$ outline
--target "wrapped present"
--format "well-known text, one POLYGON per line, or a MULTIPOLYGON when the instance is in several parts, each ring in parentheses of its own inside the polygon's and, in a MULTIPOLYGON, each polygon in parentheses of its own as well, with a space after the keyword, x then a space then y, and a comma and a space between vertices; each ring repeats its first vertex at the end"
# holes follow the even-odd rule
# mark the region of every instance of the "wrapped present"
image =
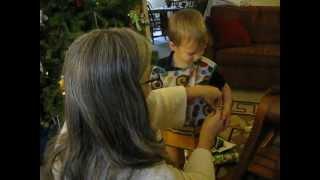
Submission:
POLYGON ((212 153, 217 153, 215 152, 221 153, 228 150, 232 149, 237 145, 235 144, 225 140, 222 138, 218 136, 216 139, 215 145, 214 146, 211 150, 212 153))
POLYGON ((222 153, 217 152, 213 154, 213 161, 215 165, 219 165, 229 163, 235 163, 239 162, 239 153, 234 149, 232 149, 227 151, 221 152, 222 153))
POLYGON ((215 145, 212 149, 211 151, 213 155, 213 161, 215 165, 217 165, 229 163, 235 163, 239 161, 239 153, 238 153, 235 148, 236 146, 237 145, 227 141, 220 137, 217 137, 215 145))
POLYGON ((224 145, 224 140, 221 138, 217 137, 216 140, 214 148, 217 149, 219 149, 223 147, 224 145))

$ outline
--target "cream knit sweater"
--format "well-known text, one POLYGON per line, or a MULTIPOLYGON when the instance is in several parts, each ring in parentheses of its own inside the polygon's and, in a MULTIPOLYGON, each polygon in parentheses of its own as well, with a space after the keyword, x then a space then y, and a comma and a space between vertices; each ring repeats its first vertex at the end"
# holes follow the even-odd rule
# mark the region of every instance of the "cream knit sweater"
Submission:
MULTIPOLYGON (((172 166, 165 163, 165 161, 161 162, 154 166, 139 170, 135 170, 134 175, 129 179, 136 180, 208 180, 214 180, 215 178, 214 168, 211 154, 209 150, 200 148, 196 148, 193 152, 185 165, 184 169, 180 170, 172 166)), ((187 101, 187 96, 185 88, 182 86, 177 86, 175 87, 171 87, 154 90, 148 95, 147 102, 148 106, 150 115, 151 125, 154 129, 159 131, 160 129, 171 128, 178 128, 183 126, 185 120, 187 101)), ((59 171, 58 172, 59 167, 58 162, 54 171, 55 177, 58 177, 59 171)), ((61 134, 67 131, 65 123, 61 131, 61 134)), ((123 178, 119 177, 118 179, 124 180, 123 178)), ((160 133, 157 134, 160 136, 160 133)))

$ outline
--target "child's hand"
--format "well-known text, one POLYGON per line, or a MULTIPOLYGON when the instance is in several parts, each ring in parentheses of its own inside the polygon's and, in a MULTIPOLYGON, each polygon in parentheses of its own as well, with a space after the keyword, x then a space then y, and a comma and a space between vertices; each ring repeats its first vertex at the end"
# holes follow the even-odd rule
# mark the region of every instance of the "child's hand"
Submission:
POLYGON ((232 99, 231 90, 228 84, 225 84, 222 91, 223 95, 223 103, 224 105, 222 115, 222 120, 224 120, 224 129, 226 129, 229 125, 231 116, 232 108, 232 99))
POLYGON ((202 97, 210 106, 214 108, 216 106, 217 102, 218 99, 222 97, 222 95, 221 91, 217 88, 212 86, 206 85, 197 85, 195 86, 191 86, 186 88, 188 98, 188 102, 190 102, 195 98, 202 97))
POLYGON ((202 85, 201 86, 201 92, 202 96, 209 105, 213 108, 218 104, 216 103, 221 104, 219 103, 221 98, 222 98, 222 94, 220 90, 217 88, 212 86, 202 85))
POLYGON ((226 105, 223 109, 222 116, 221 118, 224 122, 224 126, 223 130, 224 130, 229 126, 231 115, 231 107, 227 106, 226 105))

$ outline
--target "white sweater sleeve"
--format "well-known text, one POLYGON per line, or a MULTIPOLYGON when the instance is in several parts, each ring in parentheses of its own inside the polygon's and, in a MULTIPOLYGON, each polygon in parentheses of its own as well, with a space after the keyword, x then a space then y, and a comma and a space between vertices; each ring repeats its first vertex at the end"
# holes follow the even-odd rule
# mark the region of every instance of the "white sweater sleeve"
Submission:
POLYGON ((184 170, 177 169, 171 165, 169 165, 164 162, 162 164, 156 165, 152 167, 147 168, 138 173, 134 179, 135 180, 147 180, 151 179, 158 180, 162 179, 171 180, 215 180, 215 172, 211 154, 209 150, 198 148, 194 150, 185 166, 184 170))
MULTIPOLYGON (((175 128, 182 127, 186 118, 187 96, 185 88, 182 86, 176 86, 174 87, 163 88, 151 91, 149 95, 146 100, 149 112, 150 119, 152 127, 156 129, 175 128)), ((65 122, 60 132, 62 134, 67 132, 67 127, 65 122)))
POLYGON ((170 87, 158 89, 151 91, 147 99, 147 101, 151 125, 154 129, 177 128, 182 127, 184 123, 186 118, 187 96, 185 88, 182 86, 177 86, 175 87, 170 87))
POLYGON ((210 151, 206 149, 200 148, 196 148, 192 153, 186 165, 185 166, 184 171, 187 173, 195 173, 200 174, 210 180, 215 179, 214 167, 212 157, 212 155, 210 151))
POLYGON ((170 172, 173 176, 173 179, 178 180, 215 180, 215 172, 211 154, 209 150, 204 149, 200 148, 198 148, 193 151, 183 171, 176 168, 170 165, 168 165, 170 172))

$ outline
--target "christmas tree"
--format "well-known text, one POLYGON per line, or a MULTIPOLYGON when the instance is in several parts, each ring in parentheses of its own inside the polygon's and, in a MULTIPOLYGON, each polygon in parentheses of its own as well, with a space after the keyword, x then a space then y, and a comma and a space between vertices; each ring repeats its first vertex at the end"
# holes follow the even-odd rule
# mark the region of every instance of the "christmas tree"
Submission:
POLYGON ((142 0, 41 0, 40 3, 40 126, 41 156, 47 141, 63 123, 63 91, 59 83, 62 78, 61 72, 64 59, 64 54, 67 48, 72 42, 77 37, 84 33, 97 28, 117 27, 130 26, 141 31, 141 21, 139 12, 135 11, 135 7, 141 7, 142 0))

